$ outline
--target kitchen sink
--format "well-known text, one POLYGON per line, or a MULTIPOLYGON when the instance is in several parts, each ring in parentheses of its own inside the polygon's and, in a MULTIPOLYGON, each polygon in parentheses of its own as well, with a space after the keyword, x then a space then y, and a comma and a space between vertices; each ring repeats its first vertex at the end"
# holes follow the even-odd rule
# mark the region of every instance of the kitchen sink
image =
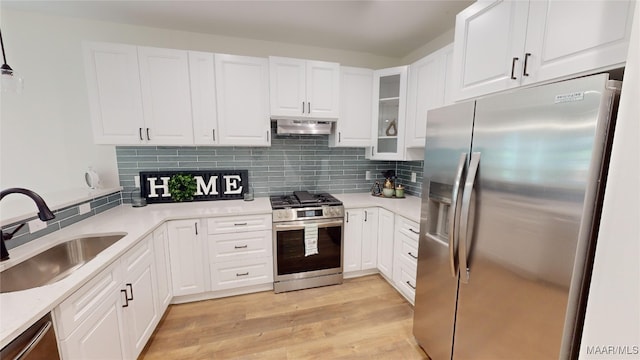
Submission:
POLYGON ((95 257, 101 252, 125 236, 126 232, 113 235, 102 235, 82 237, 61 243, 38 254, 0 273, 0 293, 4 293, 29 289, 54 283, 65 278, 95 257))

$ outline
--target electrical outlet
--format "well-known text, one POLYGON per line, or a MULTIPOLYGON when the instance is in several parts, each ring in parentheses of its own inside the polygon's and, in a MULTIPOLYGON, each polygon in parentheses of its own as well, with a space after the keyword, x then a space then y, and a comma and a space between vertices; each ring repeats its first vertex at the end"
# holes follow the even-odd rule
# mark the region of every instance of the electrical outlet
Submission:
POLYGON ((47 226, 46 222, 42 221, 39 219, 35 219, 28 222, 29 231, 30 233, 34 233, 41 230, 46 228, 47 226))
POLYGON ((367 180, 371 180, 371 171, 367 170, 365 173, 365 179, 367 180))
POLYGON ((79 214, 81 215, 87 213, 91 210, 90 203, 84 203, 79 206, 79 214))
POLYGON ((416 174, 417 173, 413 172, 411 174, 411 182, 415 182, 414 183, 417 181, 416 174))
POLYGON ((140 188, 140 179, 139 175, 135 175, 137 176, 134 176, 134 185, 136 188, 140 188))

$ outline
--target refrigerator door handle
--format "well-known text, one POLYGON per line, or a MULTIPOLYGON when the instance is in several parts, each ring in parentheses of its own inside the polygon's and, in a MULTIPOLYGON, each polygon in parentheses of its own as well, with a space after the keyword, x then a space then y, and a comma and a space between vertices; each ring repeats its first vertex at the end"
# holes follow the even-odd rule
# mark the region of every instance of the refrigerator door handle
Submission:
POLYGON ((468 245, 473 237, 473 224, 469 224, 473 190, 474 190, 477 172, 479 165, 481 153, 477 152, 472 152, 471 158, 466 178, 462 199, 462 206, 460 220, 461 228, 459 232, 460 236, 459 243, 459 255, 460 277, 461 281, 465 284, 468 284, 469 280, 468 251, 469 253, 468 245))
POLYGON ((458 240, 457 231, 459 227, 457 213, 458 215, 458 205, 460 201, 459 195, 460 189, 463 185, 462 180, 466 171, 467 153, 461 153, 460 156, 452 191, 451 203, 449 207, 448 217, 449 221, 448 237, 449 253, 449 259, 450 271, 453 278, 457 277, 457 270, 455 260, 455 255, 457 248, 458 240))

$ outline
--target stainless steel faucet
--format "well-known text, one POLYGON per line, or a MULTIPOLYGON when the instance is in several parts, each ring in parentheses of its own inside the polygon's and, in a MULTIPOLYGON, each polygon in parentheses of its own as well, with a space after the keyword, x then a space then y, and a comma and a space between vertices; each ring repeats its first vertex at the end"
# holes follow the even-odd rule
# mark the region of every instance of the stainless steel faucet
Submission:
MULTIPOLYGON (((24 194, 33 200, 38 208, 38 217, 43 221, 47 221, 55 218, 55 216, 40 195, 30 190, 22 188, 10 188, 0 192, 0 200, 7 195, 14 193, 24 194)), ((12 233, 4 233, 0 231, 1 244, 0 253, 0 261, 4 261, 9 259, 9 254, 4 241, 11 239, 15 233, 21 229, 26 224, 22 222, 12 233)))

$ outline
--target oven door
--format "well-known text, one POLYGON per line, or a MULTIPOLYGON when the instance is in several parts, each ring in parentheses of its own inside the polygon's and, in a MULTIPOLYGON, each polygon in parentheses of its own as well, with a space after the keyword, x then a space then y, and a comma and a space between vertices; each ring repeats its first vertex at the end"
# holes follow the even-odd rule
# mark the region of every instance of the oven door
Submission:
POLYGON ((274 281, 280 281, 318 276, 332 274, 342 273, 343 248, 342 244, 344 219, 328 219, 293 221, 273 224, 274 254, 274 281), (305 256, 305 227, 309 224, 318 224, 318 254, 305 256))

